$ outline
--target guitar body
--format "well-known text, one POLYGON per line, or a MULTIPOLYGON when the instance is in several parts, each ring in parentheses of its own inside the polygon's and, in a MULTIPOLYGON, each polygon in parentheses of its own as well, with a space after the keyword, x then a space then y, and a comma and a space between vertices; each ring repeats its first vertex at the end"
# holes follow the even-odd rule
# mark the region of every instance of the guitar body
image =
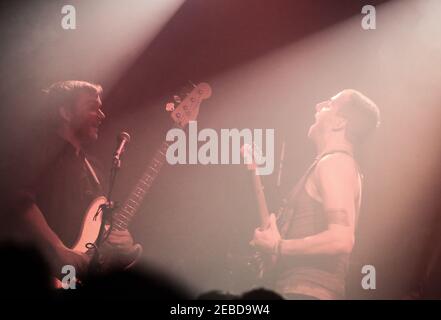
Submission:
MULTIPOLYGON (((73 250, 88 254, 93 253, 94 249, 90 249, 90 244, 94 245, 103 252, 100 252, 99 263, 103 269, 112 266, 118 266, 125 269, 132 267, 138 260, 142 253, 142 248, 139 244, 135 244, 133 249, 131 252, 123 254, 119 252, 113 254, 111 250, 100 248, 100 244, 96 243, 99 233, 103 217, 99 208, 107 202, 106 197, 100 196, 92 201, 87 210, 84 216, 80 233, 78 239, 72 248, 73 250)), ((104 232, 110 232, 107 228, 104 232)))
MULTIPOLYGON (((90 245, 92 244, 99 249, 99 245, 96 243, 101 226, 103 216, 101 210, 99 213, 99 207, 107 203, 107 197, 101 196, 93 200, 86 211, 78 238, 76 242, 71 249, 92 256, 96 251, 90 245)), ((112 254, 110 250, 105 252, 98 257, 100 266, 100 268, 104 270, 107 268, 117 266, 123 269, 131 268, 139 259, 142 253, 142 247, 138 244, 136 244, 131 252, 127 254, 122 254, 120 253, 112 254)), ((54 284, 56 288, 62 288, 62 282, 56 278, 54 280, 54 284)))
POLYGON ((82 225, 80 233, 76 242, 72 248, 73 250, 78 251, 84 253, 88 252, 87 244, 90 243, 95 244, 100 230, 102 219, 102 212, 97 213, 101 205, 104 205, 107 201, 106 197, 102 196, 93 200, 89 206, 84 216, 82 225))

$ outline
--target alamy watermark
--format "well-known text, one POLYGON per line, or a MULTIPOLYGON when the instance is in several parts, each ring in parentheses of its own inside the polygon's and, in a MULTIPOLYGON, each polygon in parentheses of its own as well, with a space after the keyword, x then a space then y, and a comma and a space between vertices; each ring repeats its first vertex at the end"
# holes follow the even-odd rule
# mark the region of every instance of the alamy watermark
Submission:
POLYGON ((361 285, 364 290, 375 290, 376 288, 376 270, 374 266, 372 265, 364 265, 362 268, 361 273, 366 275, 362 277, 361 285))
POLYGON ((361 13, 364 15, 361 22, 361 25, 364 30, 372 30, 376 29, 376 8, 372 5, 366 5, 362 7, 361 13))
POLYGON ((64 265, 62 268, 61 273, 66 276, 64 276, 61 281, 62 288, 66 290, 69 289, 76 289, 76 270, 74 266, 72 265, 64 265))
POLYGON ((256 175, 269 175, 273 173, 274 167, 274 129, 243 129, 239 131, 238 129, 220 129, 220 137, 214 129, 207 128, 197 132, 197 121, 189 121, 188 140, 184 130, 177 128, 172 129, 167 132, 166 139, 169 142, 173 142, 168 148, 166 154, 166 159, 168 163, 172 165, 181 164, 219 164, 223 165, 230 164, 250 164, 252 159, 246 157, 241 163, 241 148, 243 144, 256 145, 258 149, 265 150, 265 154, 259 153, 253 158, 256 165, 256 175), (198 142, 206 142, 199 147, 198 142))
POLYGON ((64 5, 61 10, 61 13, 64 15, 61 20, 61 25, 63 29, 67 30, 72 29, 76 29, 76 10, 74 6, 72 5, 64 5))

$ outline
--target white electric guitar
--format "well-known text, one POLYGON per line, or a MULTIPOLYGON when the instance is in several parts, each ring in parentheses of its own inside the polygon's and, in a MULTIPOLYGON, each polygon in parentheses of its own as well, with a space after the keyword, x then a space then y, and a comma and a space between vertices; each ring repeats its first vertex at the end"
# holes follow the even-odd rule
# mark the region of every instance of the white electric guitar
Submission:
MULTIPOLYGON (((109 225, 112 229, 122 231, 127 230, 130 223, 137 212, 145 196, 149 191, 160 170, 165 162, 167 149, 171 143, 164 140, 152 159, 148 164, 144 172, 132 190, 127 200, 113 212, 109 225)), ((81 230, 78 239, 72 249, 90 255, 94 254, 95 247, 99 249, 99 244, 96 243, 100 230, 102 219, 103 219, 100 207, 108 202, 104 195, 93 200, 84 216, 81 230)), ((169 103, 166 109, 171 112, 171 116, 176 127, 185 128, 189 122, 197 119, 201 102, 211 96, 211 87, 206 83, 198 83, 182 101, 178 100, 179 103, 177 107, 169 103)), ((134 251, 125 257, 118 257, 118 264, 124 263, 126 268, 131 267, 138 259, 142 251, 141 246, 135 245, 134 251)), ((102 263, 112 263, 113 257, 107 258, 103 256, 102 263)), ((106 232, 111 232, 109 227, 106 232)))

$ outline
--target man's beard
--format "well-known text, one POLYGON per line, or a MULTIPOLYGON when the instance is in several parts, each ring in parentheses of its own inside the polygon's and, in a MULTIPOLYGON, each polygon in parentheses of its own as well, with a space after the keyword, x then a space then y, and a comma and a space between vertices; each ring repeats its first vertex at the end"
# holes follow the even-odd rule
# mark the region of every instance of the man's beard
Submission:
POLYGON ((83 127, 79 128, 76 132, 76 134, 82 145, 89 145, 94 143, 98 138, 98 130, 96 127, 90 126, 86 126, 88 127, 83 127))

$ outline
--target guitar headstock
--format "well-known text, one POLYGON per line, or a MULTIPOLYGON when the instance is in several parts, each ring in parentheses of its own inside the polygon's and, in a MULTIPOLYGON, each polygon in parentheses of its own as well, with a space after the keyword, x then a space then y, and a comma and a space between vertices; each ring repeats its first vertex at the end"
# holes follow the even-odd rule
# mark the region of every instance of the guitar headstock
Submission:
POLYGON ((260 148, 254 142, 252 145, 245 143, 241 148, 241 153, 248 170, 256 170, 257 168, 256 159, 261 159, 262 157, 262 152, 260 148))
POLYGON ((171 112, 171 116, 173 120, 179 127, 184 128, 190 121, 194 121, 197 119, 200 105, 203 100, 208 99, 211 95, 212 91, 210 85, 207 83, 200 83, 197 85, 193 86, 192 90, 186 95, 183 99, 178 96, 174 97, 175 102, 179 104, 175 108, 174 103, 169 103, 165 106, 167 111, 171 112))

